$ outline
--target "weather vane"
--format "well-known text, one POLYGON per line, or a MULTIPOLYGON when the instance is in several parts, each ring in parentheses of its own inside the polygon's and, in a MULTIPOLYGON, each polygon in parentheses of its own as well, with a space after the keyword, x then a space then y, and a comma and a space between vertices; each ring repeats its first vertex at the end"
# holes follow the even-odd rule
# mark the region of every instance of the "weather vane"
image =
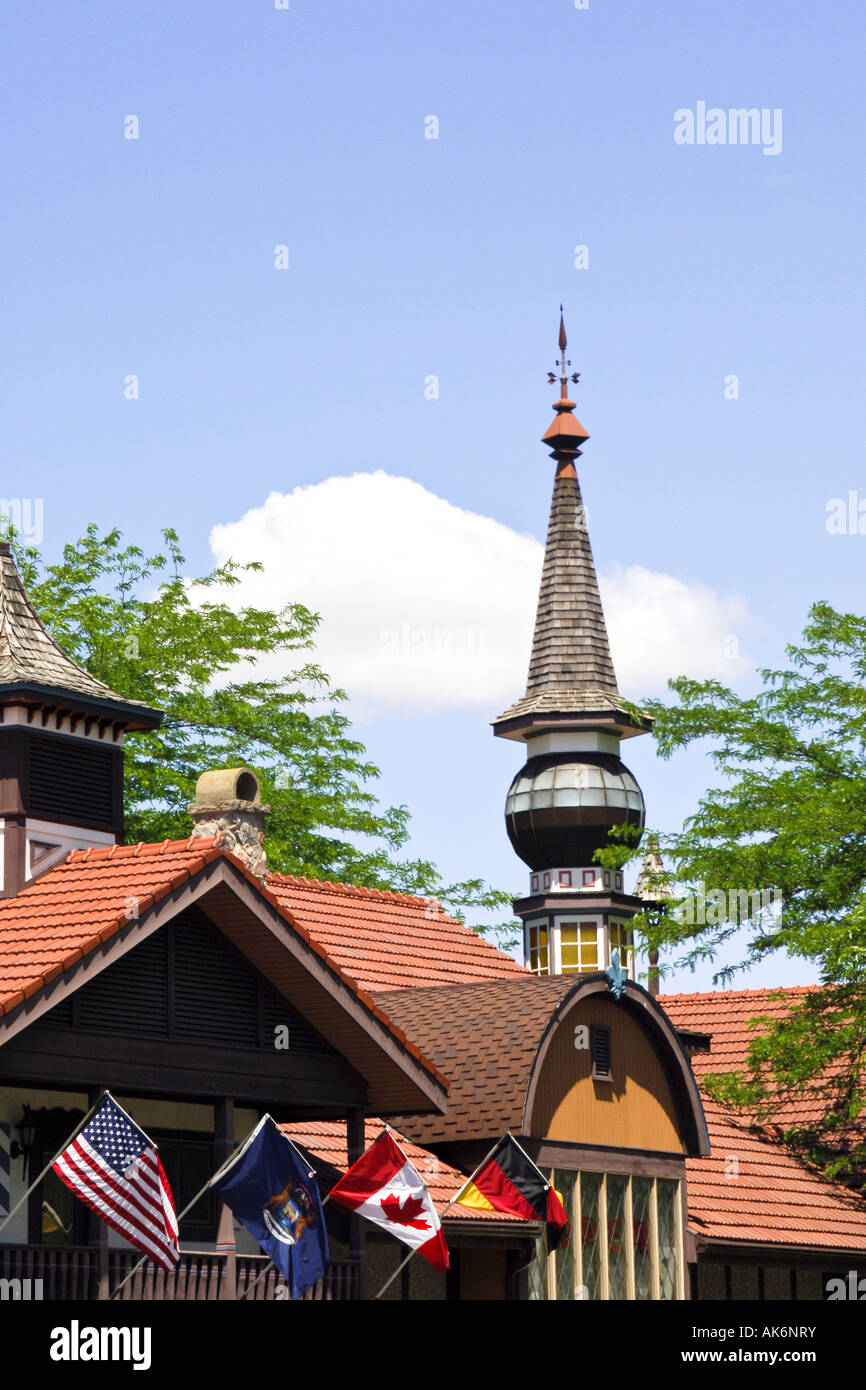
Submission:
MULTIPOLYGON (((566 398, 566 383, 569 377, 566 369, 572 365, 571 360, 565 357, 565 350, 567 346, 567 339, 564 326, 563 307, 561 303, 560 308, 561 315, 559 337, 558 341, 560 350, 559 369, 559 379, 561 386, 562 397, 566 398)), ((547 372, 549 384, 555 384, 557 377, 556 372, 547 372)), ((574 371, 569 379, 577 385, 580 378, 580 373, 574 371)))

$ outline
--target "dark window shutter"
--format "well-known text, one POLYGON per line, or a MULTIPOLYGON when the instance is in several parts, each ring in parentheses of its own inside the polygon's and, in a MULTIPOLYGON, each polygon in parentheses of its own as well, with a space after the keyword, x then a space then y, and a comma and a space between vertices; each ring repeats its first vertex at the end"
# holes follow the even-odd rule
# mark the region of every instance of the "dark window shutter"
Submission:
POLYGON ((592 1074, 595 1079, 609 1079, 611 1075, 611 1043, 609 1027, 601 1025, 591 1025, 591 1036, 592 1074))
POLYGON ((256 1048, 258 1044, 258 1007, 256 979, 243 966, 236 956, 221 944, 216 931, 192 920, 177 925, 175 936, 175 1033, 178 1038, 256 1048))
POLYGON ((286 1026, 289 1032, 289 1051, 297 1053, 329 1053, 336 1055, 334 1051, 300 1014, 281 996, 265 986, 263 1005, 264 1048, 273 1048, 277 1027, 286 1026))
POLYGON ((114 768, 119 752, 84 741, 57 737, 33 735, 28 741, 28 811, 32 817, 111 830, 115 825, 114 768))
POLYGON ((84 1031, 103 1032, 122 1032, 134 1035, 165 1037, 168 1031, 168 1003, 166 987, 167 963, 167 937, 165 932, 157 931, 86 985, 79 992, 79 1025, 84 1031))

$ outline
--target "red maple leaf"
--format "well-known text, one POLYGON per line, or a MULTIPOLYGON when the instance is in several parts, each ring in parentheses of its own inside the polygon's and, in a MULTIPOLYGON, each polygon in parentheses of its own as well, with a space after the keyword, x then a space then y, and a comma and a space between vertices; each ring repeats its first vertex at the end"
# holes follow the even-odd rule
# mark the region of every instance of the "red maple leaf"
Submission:
POLYGON ((398 1194, 390 1194, 380 1200, 385 1216, 393 1223, 420 1230, 430 1229, 428 1221, 415 1219, 424 1209, 423 1200, 408 1194, 402 1207, 398 1194))

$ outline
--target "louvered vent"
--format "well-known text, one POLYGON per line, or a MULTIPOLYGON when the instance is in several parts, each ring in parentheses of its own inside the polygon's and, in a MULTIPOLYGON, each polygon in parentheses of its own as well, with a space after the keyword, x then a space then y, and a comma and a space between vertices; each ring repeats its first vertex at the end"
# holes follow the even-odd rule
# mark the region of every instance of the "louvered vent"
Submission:
POLYGON ((167 964, 167 935, 159 930, 82 988, 78 995, 79 1026, 85 1031, 100 1032, 123 1032, 135 1035, 166 1037, 168 1032, 168 1004, 166 986, 167 964))
POLYGON ((44 1026, 55 1027, 66 1029, 70 1028, 73 1022, 72 1007, 73 1000, 72 996, 68 996, 57 1003, 40 1021, 44 1026))
POLYGON ((119 752, 81 740, 33 735, 28 741, 28 812, 34 817, 112 831, 115 825, 114 784, 114 768, 119 752))
POLYGON ((611 1075, 611 1045, 610 1030, 607 1026, 597 1025, 592 1025, 591 1031, 592 1069, 593 1077, 597 1079, 609 1079, 611 1075))
POLYGON ((266 988, 263 1003, 264 1043, 266 1047, 273 1047, 277 1027, 286 1026, 289 1031, 289 1051, 297 1053, 336 1053, 312 1028, 302 1016, 282 997, 266 988))
POLYGON ((255 978, 244 970, 237 957, 222 945, 215 929, 207 928, 196 922, 178 922, 175 934, 175 1031, 178 1038, 255 1048, 259 1045, 257 986, 255 978))

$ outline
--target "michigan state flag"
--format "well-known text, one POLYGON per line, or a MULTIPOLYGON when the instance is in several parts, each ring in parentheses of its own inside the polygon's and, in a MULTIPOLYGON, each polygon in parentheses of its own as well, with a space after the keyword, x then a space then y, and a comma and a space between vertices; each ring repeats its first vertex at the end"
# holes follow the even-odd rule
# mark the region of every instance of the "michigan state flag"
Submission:
POLYGON ((322 1277, 329 1259, 329 1248, 320 1194, 312 1171, 289 1140, 281 1134, 271 1117, 266 1114, 233 1160, 212 1183, 212 1187, 271 1259, 288 1285, 292 1299, 298 1298, 322 1277))

